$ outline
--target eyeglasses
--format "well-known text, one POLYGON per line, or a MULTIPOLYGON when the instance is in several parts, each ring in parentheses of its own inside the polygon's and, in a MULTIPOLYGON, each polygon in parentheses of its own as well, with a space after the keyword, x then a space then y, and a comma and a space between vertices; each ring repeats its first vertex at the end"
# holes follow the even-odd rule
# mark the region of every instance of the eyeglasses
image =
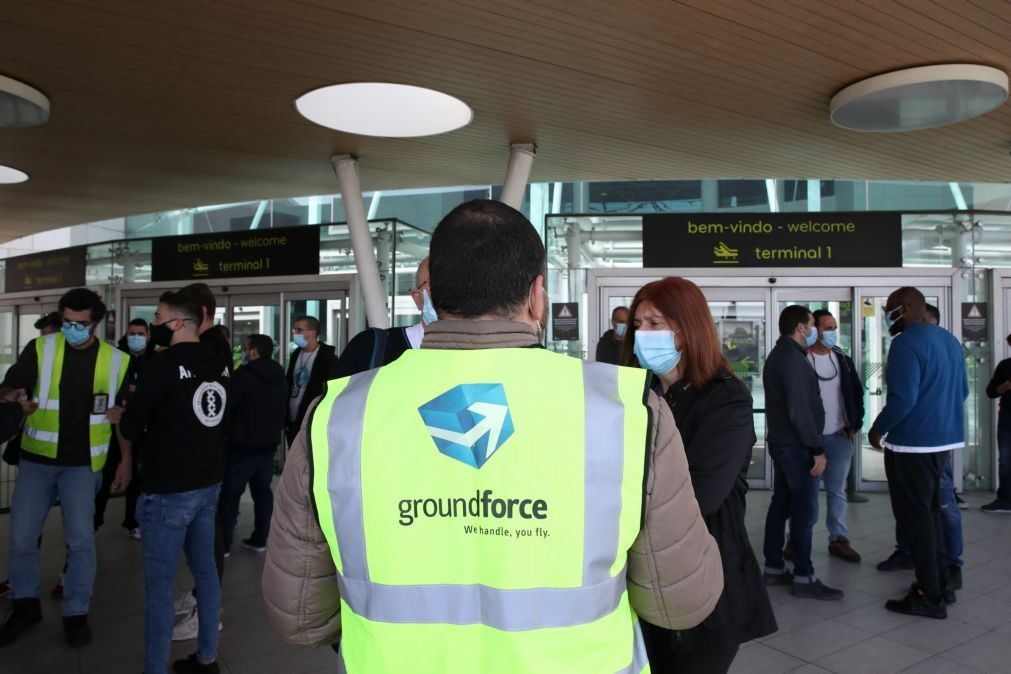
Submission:
POLYGON ((63 320, 62 325, 63 329, 86 329, 91 326, 91 322, 81 322, 75 321, 63 320))

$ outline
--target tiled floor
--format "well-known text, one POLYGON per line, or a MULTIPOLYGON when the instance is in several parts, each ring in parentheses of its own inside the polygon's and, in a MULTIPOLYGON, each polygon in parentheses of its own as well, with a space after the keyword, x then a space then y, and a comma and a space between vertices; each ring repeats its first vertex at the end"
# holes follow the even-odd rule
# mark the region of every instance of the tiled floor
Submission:
MULTIPOLYGON (((963 511, 966 545, 964 583, 947 621, 909 618, 884 611, 885 599, 900 596, 912 579, 912 572, 880 573, 873 566, 891 552, 894 526, 886 494, 873 494, 869 503, 851 505, 848 519, 853 546, 865 557, 862 565, 850 564, 827 556, 823 522, 816 530, 815 566, 818 574, 827 584, 845 589, 846 597, 837 603, 795 599, 783 588, 770 588, 781 631, 742 648, 732 670, 735 674, 793 672, 800 674, 835 672, 846 674, 904 672, 949 674, 1011 671, 1011 516, 987 515, 978 510, 988 495, 968 495, 973 510, 963 511)), ((119 529, 123 499, 111 501, 108 523, 99 533, 99 570, 91 617, 96 640, 79 651, 63 645, 57 600, 43 599, 44 621, 12 646, 0 650, 0 674, 134 673, 142 670, 143 608, 139 545, 119 529)), ((263 556, 238 548, 227 562, 220 653, 221 671, 236 674, 335 672, 336 656, 328 649, 313 651, 288 646, 275 637, 266 622, 258 585, 263 556)), ((46 590, 55 582, 64 559, 58 511, 54 511, 47 526, 43 547, 43 577, 46 590)), ((748 522, 753 541, 760 550, 768 492, 750 494, 748 522)), ((0 569, 5 570, 9 518, 0 514, 0 569)), ((236 537, 247 536, 253 507, 246 500, 236 537)), ((175 646, 172 656, 181 657, 195 650, 195 641, 175 646)), ((180 590, 189 584, 189 574, 182 568, 178 581, 180 590)), ((0 598, 0 611, 6 610, 9 600, 0 598)))

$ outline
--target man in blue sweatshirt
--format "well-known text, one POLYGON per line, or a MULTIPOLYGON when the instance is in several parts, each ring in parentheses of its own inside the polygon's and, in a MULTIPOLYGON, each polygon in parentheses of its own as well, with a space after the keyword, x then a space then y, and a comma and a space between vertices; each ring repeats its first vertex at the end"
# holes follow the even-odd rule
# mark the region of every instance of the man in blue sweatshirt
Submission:
POLYGON ((885 319, 894 338, 889 349, 886 374, 887 396, 885 407, 874 421, 869 436, 870 445, 883 450, 893 512, 899 529, 908 534, 917 581, 903 599, 887 601, 886 608, 897 613, 943 619, 947 617, 946 604, 955 602, 955 591, 950 587, 944 539, 939 479, 949 452, 964 446, 964 401, 969 392, 961 345, 951 334, 928 322, 924 295, 913 287, 902 287, 890 295, 885 306, 885 319))

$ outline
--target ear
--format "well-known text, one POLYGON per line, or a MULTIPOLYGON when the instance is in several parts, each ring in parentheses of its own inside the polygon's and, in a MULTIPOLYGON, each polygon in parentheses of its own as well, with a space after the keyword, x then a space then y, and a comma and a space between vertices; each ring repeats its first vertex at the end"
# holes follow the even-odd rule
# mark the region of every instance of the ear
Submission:
POLYGON ((534 319, 538 321, 546 314, 547 306, 547 296, 544 286, 544 275, 538 275, 534 280, 531 286, 530 293, 530 308, 534 319))

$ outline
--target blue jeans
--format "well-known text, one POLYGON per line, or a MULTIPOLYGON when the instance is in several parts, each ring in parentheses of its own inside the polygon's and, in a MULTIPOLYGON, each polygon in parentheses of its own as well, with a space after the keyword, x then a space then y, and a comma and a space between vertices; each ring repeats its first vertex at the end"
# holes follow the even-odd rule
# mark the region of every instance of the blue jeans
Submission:
POLYGON ((272 484, 274 447, 265 450, 255 451, 230 445, 227 449, 227 460, 224 480, 222 486, 219 507, 222 531, 222 539, 225 550, 230 550, 239 509, 239 502, 248 483, 254 504, 254 529, 250 538, 255 545, 266 545, 273 508, 272 484))
POLYGON ((199 624, 197 657, 210 661, 216 658, 221 597, 214 555, 215 515, 220 488, 220 483, 206 488, 175 494, 150 494, 142 491, 136 514, 141 528, 145 594, 145 674, 161 674, 167 671, 174 620, 174 583, 179 556, 184 551, 196 584, 199 624))
POLYGON ((997 498, 1011 505, 1011 412, 1007 413, 1000 413, 998 417, 997 437, 998 451, 998 469, 997 498))
POLYGON ((848 531, 845 523, 847 506, 846 483, 854 450, 852 438, 841 434, 823 435, 823 445, 827 462, 826 469, 822 477, 825 486, 827 511, 826 524, 829 534, 829 543, 848 536, 848 531))
POLYGON ((786 521, 790 521, 790 537, 793 547, 794 574, 798 577, 806 577, 815 575, 811 558, 812 531, 818 517, 818 490, 820 479, 809 475, 814 462, 810 451, 807 447, 774 445, 770 444, 769 451, 774 463, 774 490, 767 514, 764 541, 765 567, 780 570, 786 568, 782 553, 784 542, 786 521))
POLYGON ((94 530, 95 497, 101 485, 102 473, 92 471, 90 466, 67 467, 46 465, 23 459, 19 465, 10 511, 10 551, 9 570, 12 599, 39 598, 40 591, 39 541, 48 512, 58 496, 61 506, 64 531, 68 553, 62 608, 63 616, 83 615, 88 613, 96 572, 96 554, 94 530))
MULTIPOLYGON (((964 546, 961 514, 955 496, 953 478, 953 465, 951 452, 948 451, 940 478, 940 503, 942 516, 944 545, 945 555, 950 565, 962 567, 965 563, 961 558, 964 546)), ((911 556, 911 548, 905 533, 897 523, 896 528, 897 551, 904 556, 911 556)))

